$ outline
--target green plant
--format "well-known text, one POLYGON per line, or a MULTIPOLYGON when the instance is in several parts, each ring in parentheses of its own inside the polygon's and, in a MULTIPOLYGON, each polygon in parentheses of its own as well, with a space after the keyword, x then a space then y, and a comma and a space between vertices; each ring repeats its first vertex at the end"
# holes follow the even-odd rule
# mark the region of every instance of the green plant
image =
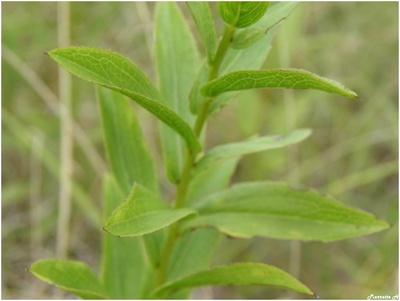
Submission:
POLYGON ((158 90, 147 78, 142 71, 126 58, 114 52, 86 47, 72 47, 53 50, 47 54, 72 74, 98 85, 97 93, 108 157, 112 172, 104 178, 104 210, 106 221, 103 229, 108 233, 104 236, 100 278, 86 265, 80 262, 60 260, 45 260, 34 263, 29 270, 40 279, 54 284, 82 298, 186 298, 193 287, 212 285, 240 285, 253 284, 277 286, 312 295, 311 290, 289 275, 274 267, 262 264, 242 263, 206 269, 221 234, 243 238, 261 236, 281 239, 331 241, 368 234, 385 229, 388 225, 363 212, 344 206, 330 197, 322 195, 312 190, 298 190, 281 183, 267 182, 243 183, 227 188, 235 166, 243 155, 286 146, 302 141, 310 135, 310 130, 298 130, 286 135, 259 137, 240 142, 222 145, 206 151, 203 144, 205 122, 241 90, 259 88, 283 88, 316 89, 356 99, 356 94, 333 81, 302 70, 288 69, 254 70, 262 67, 278 25, 296 6, 292 3, 275 3, 268 7, 268 2, 221 2, 219 12, 225 24, 223 36, 218 44, 212 17, 207 3, 189 3, 188 7, 196 23, 205 48, 206 57, 202 62, 191 34, 175 3, 161 3, 157 5, 155 30, 156 42, 156 66, 158 77, 158 90), (176 195, 171 205, 164 201, 158 187, 153 158, 149 151, 134 112, 124 96, 128 97, 157 117, 160 121, 163 152, 168 180, 176 185, 176 195))

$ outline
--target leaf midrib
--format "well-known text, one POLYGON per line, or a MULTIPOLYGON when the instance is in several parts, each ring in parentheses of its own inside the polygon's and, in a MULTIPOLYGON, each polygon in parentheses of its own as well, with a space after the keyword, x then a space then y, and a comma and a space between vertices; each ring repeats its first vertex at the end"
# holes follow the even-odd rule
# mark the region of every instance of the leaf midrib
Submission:
MULTIPOLYGON (((367 227, 371 225, 370 223, 365 225, 361 224, 348 223, 348 221, 333 221, 321 219, 309 218, 308 219, 301 216, 290 215, 286 214, 282 214, 268 213, 256 211, 252 212, 253 211, 245 211, 247 212, 239 211, 219 211, 221 212, 206 213, 202 214, 200 211, 199 219, 204 218, 212 217, 218 215, 235 215, 246 216, 251 217, 255 215, 258 216, 272 217, 285 219, 289 220, 300 221, 304 221, 320 223, 321 222, 329 224, 348 225, 357 226, 361 227, 366 225, 367 227)), ((374 226, 378 226, 374 219, 374 226)), ((383 226, 383 224, 379 226, 383 226)))
MULTIPOLYGON (((164 209, 156 210, 139 215, 132 218, 126 219, 123 220, 119 219, 119 222, 114 222, 109 225, 105 226, 106 229, 110 227, 120 226, 124 224, 128 224, 141 219, 148 219, 150 216, 165 212, 179 212, 180 214, 181 215, 185 216, 184 213, 186 213, 186 215, 194 214, 196 212, 195 211, 188 208, 183 208, 179 209, 164 209)), ((174 220, 176 216, 179 216, 175 214, 174 218, 174 220)), ((164 226, 167 227, 168 225, 164 226)), ((178 219, 182 218, 181 216, 180 218, 178 219)))

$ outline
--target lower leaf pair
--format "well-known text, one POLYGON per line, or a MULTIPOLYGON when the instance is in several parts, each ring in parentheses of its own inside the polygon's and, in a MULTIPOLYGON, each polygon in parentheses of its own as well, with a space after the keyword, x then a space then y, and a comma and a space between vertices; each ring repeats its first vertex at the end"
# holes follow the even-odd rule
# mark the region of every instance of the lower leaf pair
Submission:
MULTIPOLYGON (((174 291, 183 289, 215 285, 264 285, 280 287, 307 294, 313 294, 307 287, 291 276, 281 270, 271 266, 263 264, 245 263, 240 263, 226 266, 222 266, 203 271, 169 282, 153 291, 149 297, 152 298, 161 298, 174 291)), ((35 276, 44 281, 58 286, 63 289, 84 299, 109 299, 110 296, 104 286, 89 266, 82 262, 67 260, 43 260, 35 262, 31 267, 30 270, 35 276)))
POLYGON ((372 215, 347 207, 328 196, 324 196, 314 190, 296 190, 283 183, 269 182, 257 182, 253 183, 243 183, 213 194, 197 202, 189 208, 171 209, 165 203, 139 184, 135 184, 127 200, 114 211, 103 229, 116 236, 131 237, 148 234, 164 228, 184 218, 181 224, 182 231, 205 227, 213 227, 230 236, 246 238, 254 236, 259 236, 282 239, 332 241, 373 233, 388 227, 387 223, 375 219, 372 215))

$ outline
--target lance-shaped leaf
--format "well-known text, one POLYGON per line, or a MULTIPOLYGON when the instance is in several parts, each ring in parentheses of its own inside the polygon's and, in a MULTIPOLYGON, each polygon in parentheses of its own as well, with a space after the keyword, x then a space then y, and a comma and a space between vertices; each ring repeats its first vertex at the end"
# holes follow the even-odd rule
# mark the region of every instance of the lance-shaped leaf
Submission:
POLYGON ((329 196, 324 196, 313 190, 296 190, 289 187, 285 184, 272 182, 262 183, 257 182, 241 184, 215 194, 196 203, 192 207, 198 211, 199 215, 195 218, 186 222, 185 228, 204 227, 215 227, 222 232, 235 237, 245 237, 260 236, 281 239, 332 241, 369 234, 382 230, 388 227, 387 223, 376 219, 371 215, 344 205, 329 196))
MULTIPOLYGON (((111 299, 140 299, 145 298, 146 294, 149 290, 148 285, 152 283, 151 274, 152 268, 149 263, 149 259, 154 262, 154 256, 150 251, 146 252, 149 248, 143 248, 143 244, 142 237, 135 237, 128 239, 122 239, 104 232, 102 237, 101 276, 101 280, 108 292, 111 299), (130 278, 130 282, 125 280, 130 278)), ((120 204, 123 199, 128 193, 123 193, 114 177, 107 175, 104 180, 103 186, 104 202, 104 212, 105 218, 109 217, 114 209, 120 204)), ((145 236, 148 237, 161 232, 161 231, 151 234, 145 236)), ((160 250, 153 250, 154 253, 160 250)))
POLYGON ((145 75, 127 58, 119 54, 109 51, 100 49, 84 47, 67 47, 69 48, 56 49, 49 52, 47 54, 65 69, 78 77, 113 90, 125 95, 133 100, 158 118, 182 136, 191 151, 196 152, 200 151, 200 145, 195 135, 188 124, 178 116, 175 112, 159 102, 161 98, 160 94, 145 75))
POLYGON ((311 130, 307 129, 301 129, 286 135, 280 135, 268 136, 246 140, 241 142, 222 145, 218 146, 211 150, 196 164, 195 173, 199 173, 212 166, 217 162, 221 160, 227 160, 249 154, 282 147, 297 143, 307 138, 311 134, 311 130))
POLYGON ((88 265, 82 262, 67 260, 39 260, 32 264, 29 271, 38 278, 45 282, 55 285, 64 290, 84 299, 107 299, 109 298, 108 294, 98 278, 88 265))
POLYGON ((76 76, 88 81, 93 82, 97 84, 113 86, 131 91, 148 97, 153 99, 160 100, 160 94, 145 74, 131 61, 126 57, 120 54, 107 50, 81 46, 79 47, 70 47, 57 49, 47 52, 48 55, 65 69, 76 76))
POLYGON ((212 15, 209 5, 209 3, 205 2, 186 2, 186 3, 195 22, 198 29, 204 45, 207 55, 210 62, 214 55, 217 48, 217 37, 215 29, 214 21, 212 15))
POLYGON ((275 267, 263 264, 247 263, 239 263, 226 266, 222 266, 213 268, 190 275, 164 285, 155 292, 155 296, 162 296, 169 291, 172 291, 180 289, 207 286, 238 285, 259 285, 279 287, 292 290, 306 294, 314 294, 311 290, 287 273, 275 267))
POLYGON ((231 47, 235 49, 243 49, 249 47, 258 41, 263 38, 270 28, 282 21, 293 11, 296 6, 297 6, 298 2, 272 2, 269 7, 268 10, 260 20, 256 23, 249 27, 241 29, 236 30, 231 44, 231 47))
POLYGON ((135 184, 129 196, 112 214, 109 218, 103 229, 108 232, 114 235, 124 237, 130 237, 139 236, 151 233, 164 228, 177 221, 196 212, 187 208, 175 209, 171 209, 165 202, 161 200, 151 192, 139 184, 135 184))
POLYGON ((268 8, 270 2, 246 2, 236 1, 234 2, 219 2, 219 13, 221 17, 225 23, 238 28, 244 28, 250 26, 258 21, 264 15, 268 8))
POLYGON ((215 96, 225 92, 241 90, 267 88, 309 89, 321 90, 330 93, 341 95, 350 98, 356 98, 357 94, 341 85, 340 83, 314 74, 305 70, 293 69, 269 69, 271 70, 251 71, 239 71, 230 73, 208 83, 201 89, 202 94, 206 96, 215 96))
MULTIPOLYGON (((194 122, 194 115, 190 112, 188 99, 189 95, 190 87, 196 74, 197 69, 200 62, 200 58, 194 38, 177 4, 173 2, 161 2, 156 4, 155 19, 155 33, 156 43, 155 48, 156 68, 159 87, 164 99, 164 104, 175 112, 191 126, 194 122)), ((174 131, 163 125, 161 127, 161 136, 163 149, 163 153, 168 179, 175 184, 180 178, 187 155, 184 143, 174 131)))

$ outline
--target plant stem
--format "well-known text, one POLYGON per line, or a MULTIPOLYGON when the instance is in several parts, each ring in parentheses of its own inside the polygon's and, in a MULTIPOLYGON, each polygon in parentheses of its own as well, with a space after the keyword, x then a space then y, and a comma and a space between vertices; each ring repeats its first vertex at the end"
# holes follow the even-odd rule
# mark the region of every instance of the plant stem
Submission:
MULTIPOLYGON (((230 45, 231 40, 233 36, 235 28, 229 25, 225 25, 224 33, 216 52, 215 56, 209 64, 209 70, 208 81, 211 81, 217 78, 221 64, 230 45)), ((201 108, 196 121, 194 128, 194 130, 198 137, 200 136, 203 127, 209 114, 209 109, 212 102, 215 98, 206 98, 201 108)))
MULTIPOLYGON (((167 239, 156 278, 156 286, 161 286, 166 280, 168 264, 178 237, 179 221, 170 227, 167 239)), ((228 50, 235 28, 231 26, 226 25, 223 35, 214 58, 209 65, 209 73, 208 80, 210 81, 217 78, 220 67, 227 50, 228 50)), ((177 192, 175 201, 173 205, 175 209, 184 207, 188 187, 190 183, 191 177, 190 177, 196 158, 194 154, 188 151, 185 167, 184 167, 180 181, 177 187, 177 192)), ((214 98, 206 98, 197 117, 193 128, 196 135, 200 137, 203 128, 209 115, 209 109, 214 98)))
MULTIPOLYGON (((171 254, 172 256, 172 251, 177 239, 178 235, 178 227, 179 223, 172 224, 168 233, 168 236, 160 262, 160 266, 156 280, 156 285, 159 286, 165 282, 166 278, 168 265, 171 254)), ((181 180, 178 185, 176 198, 174 204, 175 209, 183 207, 186 195, 187 190, 190 183, 190 175, 194 162, 194 155, 191 153, 189 151, 184 169, 182 173, 181 180)))
POLYGON ((235 28, 229 25, 225 25, 223 36, 217 50, 216 54, 209 67, 210 68, 209 75, 209 81, 213 80, 213 79, 217 78, 220 67, 227 50, 228 50, 232 38, 235 30, 235 28))
POLYGON ((194 128, 194 131, 197 136, 200 137, 202 129, 205 123, 208 116, 209 108, 213 98, 207 98, 204 102, 203 106, 202 106, 197 118, 196 121, 194 128))

